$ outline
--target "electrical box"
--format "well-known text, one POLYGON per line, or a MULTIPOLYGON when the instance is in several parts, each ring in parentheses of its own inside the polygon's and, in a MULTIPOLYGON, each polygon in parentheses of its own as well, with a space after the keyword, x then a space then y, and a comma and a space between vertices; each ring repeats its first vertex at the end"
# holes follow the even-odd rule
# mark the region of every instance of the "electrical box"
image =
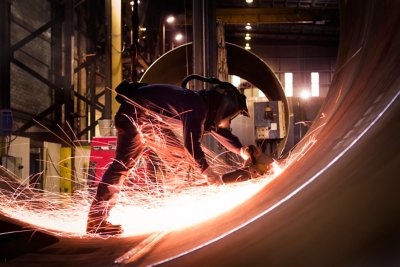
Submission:
POLYGON ((21 178, 22 178, 22 171, 23 167, 22 162, 22 157, 4 156, 2 156, 1 159, 1 165, 13 173, 17 176, 21 178))
POLYGON ((12 114, 11 110, 7 109, 0 109, 0 136, 9 135, 12 133, 12 129, 13 121, 12 114))
POLYGON ((271 101, 267 102, 254 102, 254 123, 256 139, 282 139, 286 136, 285 117, 285 113, 284 106, 282 101, 271 101))

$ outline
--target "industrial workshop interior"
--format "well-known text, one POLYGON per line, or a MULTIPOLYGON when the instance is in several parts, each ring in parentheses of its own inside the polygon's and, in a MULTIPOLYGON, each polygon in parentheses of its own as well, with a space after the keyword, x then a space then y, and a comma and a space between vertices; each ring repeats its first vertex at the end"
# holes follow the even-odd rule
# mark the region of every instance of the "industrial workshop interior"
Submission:
POLYGON ((6 266, 345 266, 400 266, 400 197, 399 190, 400 142, 398 136, 400 129, 400 2, 387 0, 209 0, 0 0, 0 262, 6 266))

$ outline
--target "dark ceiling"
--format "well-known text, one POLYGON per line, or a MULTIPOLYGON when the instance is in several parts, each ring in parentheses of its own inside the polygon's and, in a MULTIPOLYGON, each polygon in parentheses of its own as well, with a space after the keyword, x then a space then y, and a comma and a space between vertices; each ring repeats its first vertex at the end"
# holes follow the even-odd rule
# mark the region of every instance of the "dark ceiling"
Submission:
POLYGON ((232 0, 228 1, 216 0, 217 10, 217 17, 223 20, 225 24, 226 40, 243 46, 245 33, 251 33, 251 41, 263 45, 307 44, 316 45, 336 46, 338 42, 339 24, 338 0, 255 0, 250 4, 243 0, 232 0), (252 28, 249 32, 243 27, 247 23, 251 23, 252 28))
MULTIPOLYGON (((339 5, 337 0, 253 0, 252 4, 243 0, 215 0, 216 18, 225 23, 225 35, 226 41, 242 46, 246 43, 244 38, 247 32, 251 37, 250 43, 260 45, 306 45, 329 46, 337 46, 339 37, 339 5), (246 23, 250 23, 252 27, 251 31, 245 29, 246 23)), ((187 36, 187 41, 191 41, 192 0, 141 0, 140 18, 141 22, 147 29, 148 42, 156 43, 163 20, 167 15, 172 14, 178 18, 175 28, 181 29, 187 36)))

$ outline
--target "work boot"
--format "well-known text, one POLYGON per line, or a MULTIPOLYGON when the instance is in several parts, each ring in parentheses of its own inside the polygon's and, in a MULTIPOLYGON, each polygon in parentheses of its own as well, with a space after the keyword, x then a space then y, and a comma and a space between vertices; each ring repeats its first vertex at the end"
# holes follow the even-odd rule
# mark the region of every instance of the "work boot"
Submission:
POLYGON ((112 201, 99 201, 95 199, 92 204, 89 210, 87 224, 86 232, 89 234, 110 235, 117 235, 123 232, 121 225, 114 225, 107 221, 109 215, 109 211, 112 207, 112 201))
POLYGON ((88 221, 86 231, 89 234, 110 235, 117 235, 122 234, 123 230, 121 225, 116 225, 112 224, 104 219, 105 218, 98 219, 100 218, 93 219, 95 218, 89 218, 88 221))

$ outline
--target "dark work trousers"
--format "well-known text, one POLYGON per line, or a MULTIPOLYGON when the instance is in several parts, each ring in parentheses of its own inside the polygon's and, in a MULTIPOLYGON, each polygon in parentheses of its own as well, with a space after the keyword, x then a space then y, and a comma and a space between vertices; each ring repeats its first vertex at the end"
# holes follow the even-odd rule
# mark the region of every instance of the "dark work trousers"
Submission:
POLYGON ((89 211, 89 220, 94 219, 105 220, 109 215, 110 209, 114 206, 119 193, 129 170, 133 167, 144 148, 138 131, 134 124, 138 120, 140 113, 133 105, 127 104, 122 104, 115 116, 115 125, 117 132, 117 142, 115 158, 104 174, 98 185, 96 195, 89 211))

